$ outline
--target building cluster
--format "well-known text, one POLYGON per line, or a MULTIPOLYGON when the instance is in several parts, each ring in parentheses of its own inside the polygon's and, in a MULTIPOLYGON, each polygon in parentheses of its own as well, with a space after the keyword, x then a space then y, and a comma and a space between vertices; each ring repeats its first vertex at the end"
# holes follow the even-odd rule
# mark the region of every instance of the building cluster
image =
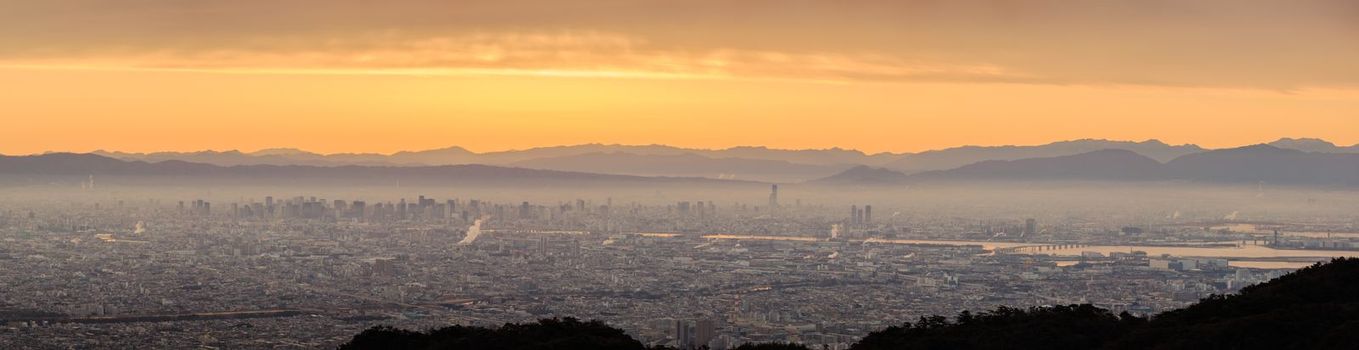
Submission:
MULTIPOLYGON (((1274 237, 1257 233, 1225 232, 1172 222, 1136 222, 1139 232, 1128 233, 1129 222, 1074 216, 968 218, 955 215, 906 214, 875 217, 873 205, 823 204, 780 203, 776 191, 763 206, 697 200, 650 204, 574 199, 550 203, 453 199, 329 200, 309 196, 215 201, 230 211, 214 211, 208 198, 163 205, 159 199, 75 204, 0 201, 0 258, 9 268, 0 271, 0 348, 92 347, 183 348, 333 347, 374 324, 419 329, 457 324, 492 326, 559 316, 602 320, 649 344, 688 349, 723 349, 749 342, 795 342, 828 349, 844 349, 871 331, 930 315, 954 315, 964 310, 1088 303, 1120 312, 1150 315, 1273 278, 1307 262, 1264 256, 1257 262, 1239 257, 1156 254, 1161 247, 1217 244, 1227 251, 1258 240, 1256 247, 1339 247, 1356 239, 1342 235, 1274 237)), ((1354 229, 1341 223, 1323 229, 1338 231, 1354 229)))

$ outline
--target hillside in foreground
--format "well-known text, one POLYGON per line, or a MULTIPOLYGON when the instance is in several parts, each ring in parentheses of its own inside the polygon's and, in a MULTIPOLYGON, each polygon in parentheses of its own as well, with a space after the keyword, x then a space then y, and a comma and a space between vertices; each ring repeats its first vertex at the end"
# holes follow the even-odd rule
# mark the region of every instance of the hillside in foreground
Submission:
MULTIPOLYGON (((850 348, 857 350, 899 349, 1348 349, 1359 345, 1359 259, 1342 258, 1302 269, 1269 282, 1243 288, 1239 294, 1206 298, 1191 306, 1154 316, 1150 320, 1125 314, 1118 315, 1090 305, 1053 306, 1023 309, 1005 307, 980 313, 963 312, 952 319, 940 316, 924 317, 872 333, 850 348)), ((340 349, 645 349, 644 345, 616 329, 597 321, 583 322, 572 319, 551 319, 523 325, 508 324, 498 329, 456 326, 421 332, 377 326, 360 334, 340 349)), ((807 349, 803 347, 777 344, 745 345, 737 349, 807 349)))

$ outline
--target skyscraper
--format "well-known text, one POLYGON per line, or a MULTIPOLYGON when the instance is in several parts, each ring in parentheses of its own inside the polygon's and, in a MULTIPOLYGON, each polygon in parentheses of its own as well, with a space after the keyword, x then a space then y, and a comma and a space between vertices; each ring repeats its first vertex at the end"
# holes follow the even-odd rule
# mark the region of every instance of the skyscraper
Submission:
POLYGON ((868 224, 872 222, 872 206, 870 205, 865 205, 863 215, 863 222, 864 224, 868 224))
POLYGON ((674 335, 679 349, 691 349, 696 348, 693 342, 694 339, 693 334, 693 325, 684 320, 676 320, 675 326, 676 326, 674 335))
POLYGON ((772 185, 771 193, 769 197, 768 204, 769 210, 773 210, 779 207, 778 200, 778 185, 774 184, 776 185, 772 185))
POLYGON ((704 318, 696 321, 694 332, 694 342, 693 346, 696 348, 701 348, 707 346, 715 336, 715 323, 712 319, 704 318))

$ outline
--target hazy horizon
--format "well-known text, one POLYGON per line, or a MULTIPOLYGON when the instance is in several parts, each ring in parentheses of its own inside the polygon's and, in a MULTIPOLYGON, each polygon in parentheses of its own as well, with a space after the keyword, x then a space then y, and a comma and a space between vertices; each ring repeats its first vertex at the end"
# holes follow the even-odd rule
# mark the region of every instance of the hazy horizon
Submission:
POLYGON ((0 349, 343 349, 435 348, 677 350, 870 350, 912 348, 1017 349, 1095 349, 1266 346, 1280 349, 1356 345, 1359 319, 1358 306, 1359 259, 1359 0, 0 0, 0 265, 0 349))
POLYGON ((744 148, 760 148, 785 151, 829 151, 833 150, 856 151, 869 155, 890 154, 910 154, 966 147, 1028 147, 1048 145, 1056 143, 1082 141, 1099 141, 1139 143, 1158 141, 1170 146, 1198 146, 1207 149, 1227 149, 1266 144, 1281 140, 1315 140, 1327 142, 1339 147, 1359 146, 1359 143, 1352 144, 1338 143, 1325 138, 1302 136, 1281 136, 1242 144, 1228 144, 1217 147, 1210 147, 1194 142, 1170 142, 1159 138, 1141 139, 1112 139, 1090 138, 1063 139, 1034 143, 960 144, 938 148, 915 150, 890 150, 878 152, 870 152, 854 148, 835 146, 823 148, 782 148, 751 144, 734 144, 729 146, 703 147, 656 143, 648 144, 631 144, 594 142, 551 145, 541 145, 518 148, 494 149, 473 149, 454 144, 429 148, 398 149, 394 151, 319 152, 311 149, 283 145, 250 149, 228 148, 219 149, 197 148, 140 150, 113 149, 47 150, 31 153, 10 153, 0 152, 0 155, 20 156, 53 153, 93 153, 98 152, 147 154, 156 153, 227 152, 235 151, 245 154, 253 154, 270 151, 298 151, 323 155, 367 154, 388 156, 404 152, 415 152, 451 149, 460 149, 479 154, 524 151, 535 149, 590 146, 648 147, 652 146, 669 147, 688 150, 717 151, 744 148))

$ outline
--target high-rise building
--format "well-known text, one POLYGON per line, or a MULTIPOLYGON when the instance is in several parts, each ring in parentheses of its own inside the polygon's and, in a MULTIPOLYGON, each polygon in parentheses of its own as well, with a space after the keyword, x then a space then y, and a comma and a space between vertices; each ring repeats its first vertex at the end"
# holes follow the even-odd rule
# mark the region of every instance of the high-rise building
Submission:
POLYGON ((1032 218, 1028 218, 1025 222, 1025 226, 1023 232, 1025 236, 1036 234, 1037 232, 1037 226, 1036 219, 1032 218))
POLYGON ((716 332, 715 322, 711 319, 705 318, 696 321, 694 332, 694 348, 702 348, 709 345, 715 336, 716 332))
POLYGON ((768 202, 768 206, 771 211, 779 207, 778 200, 778 185, 772 185, 771 192, 768 202))
POLYGON ((350 217, 362 219, 366 216, 366 202, 357 200, 352 202, 352 205, 350 211, 350 217))
POLYGON ((872 206, 870 205, 865 205, 863 215, 863 222, 864 224, 868 224, 872 222, 872 206))
POLYGON ((521 203, 519 210, 519 219, 534 219, 532 211, 529 202, 525 201, 521 203))
POLYGON ((674 335, 679 349, 692 349, 696 348, 693 341, 694 340, 693 333, 693 326, 690 322, 683 320, 676 320, 675 324, 676 326, 674 335))

